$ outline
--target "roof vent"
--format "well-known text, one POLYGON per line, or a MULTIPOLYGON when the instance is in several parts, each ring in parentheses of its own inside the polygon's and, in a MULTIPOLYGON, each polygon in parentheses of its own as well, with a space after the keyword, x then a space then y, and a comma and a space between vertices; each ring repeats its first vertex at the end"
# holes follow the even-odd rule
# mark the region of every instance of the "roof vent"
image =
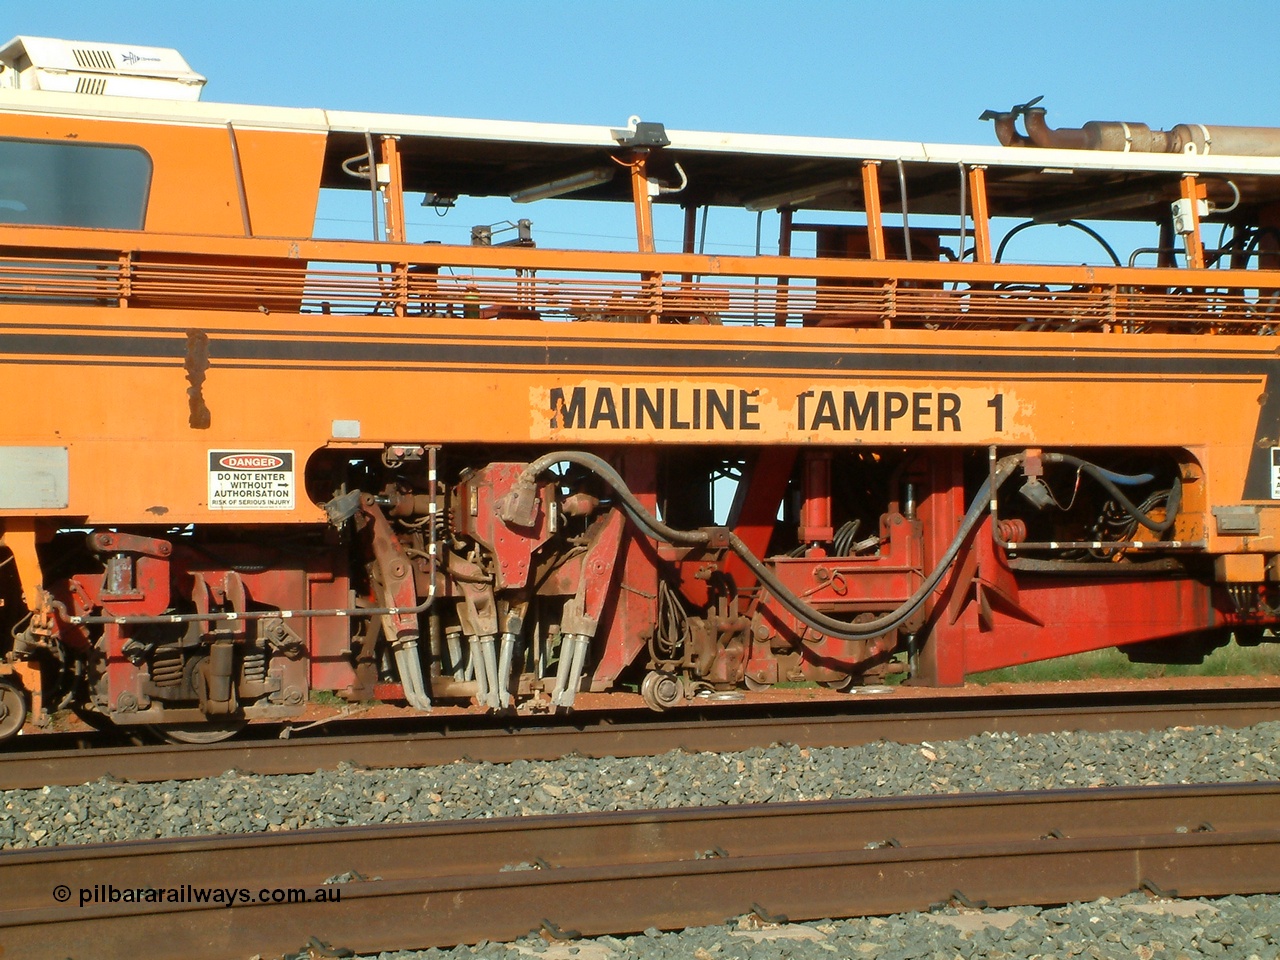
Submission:
POLYGON ((206 78, 192 70, 178 52, 174 49, 18 36, 0 49, 0 88, 190 101, 198 100, 206 78))
POLYGON ((76 83, 75 92, 94 95, 104 95, 106 86, 106 79, 101 77, 96 78, 88 77, 78 77, 76 83))

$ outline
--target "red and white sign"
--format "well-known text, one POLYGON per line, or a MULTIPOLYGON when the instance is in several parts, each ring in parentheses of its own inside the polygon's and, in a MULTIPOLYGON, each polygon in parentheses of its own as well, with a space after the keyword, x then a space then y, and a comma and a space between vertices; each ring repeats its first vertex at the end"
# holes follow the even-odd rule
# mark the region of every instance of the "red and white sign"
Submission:
POLYGON ((210 450, 208 461, 209 494, 207 507, 211 510, 290 510, 295 508, 296 488, 293 451, 210 450))
POLYGON ((221 469, 240 470, 280 470, 285 464, 285 459, 279 455, 254 453, 255 454, 239 453, 224 456, 219 459, 217 464, 221 469))

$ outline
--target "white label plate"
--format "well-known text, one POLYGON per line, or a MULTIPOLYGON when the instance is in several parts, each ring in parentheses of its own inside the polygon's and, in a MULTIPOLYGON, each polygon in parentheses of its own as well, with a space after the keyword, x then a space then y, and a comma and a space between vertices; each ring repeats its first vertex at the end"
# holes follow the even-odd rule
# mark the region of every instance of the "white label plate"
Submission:
POLYGON ((210 450, 208 460, 208 481, 209 487, 208 506, 210 510, 291 510, 295 508, 296 486, 293 451, 262 450, 242 450, 210 450))

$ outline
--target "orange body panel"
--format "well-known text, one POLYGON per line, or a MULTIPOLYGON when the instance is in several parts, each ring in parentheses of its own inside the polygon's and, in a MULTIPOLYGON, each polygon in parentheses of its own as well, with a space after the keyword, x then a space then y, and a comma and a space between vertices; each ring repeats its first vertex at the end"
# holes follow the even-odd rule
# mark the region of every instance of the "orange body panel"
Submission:
MULTIPOLYGON (((77 117, 5 115, 0 135, 35 140, 74 140, 79 142, 141 146, 152 160, 152 172, 145 230, 156 233, 244 235, 231 142, 225 126, 175 126, 77 117)), ((294 237, 311 234, 319 191, 319 172, 325 145, 324 135, 304 132, 243 129, 235 131, 254 233, 261 236, 294 237)))
MULTIPOLYGON (((347 319, 157 310, 76 309, 69 325, 66 308, 0 307, 0 333, 63 345, 63 352, 9 358, 0 401, 28 412, 5 429, 5 443, 63 442, 72 448, 73 498, 63 514, 99 523, 193 522, 214 519, 204 508, 208 449, 237 446, 294 449, 301 463, 327 445, 375 447, 402 442, 557 445, 654 443, 771 445, 788 444, 1045 447, 1185 447, 1214 462, 1205 505, 1240 503, 1259 401, 1275 354, 1256 338, 1212 337, 1213 352, 1240 369, 1177 374, 1197 368, 1196 337, 1164 335, 1027 334, 662 327, 662 337, 637 337, 635 326, 598 324, 563 326, 530 321, 367 318, 355 329, 347 319), (192 329, 208 337, 209 362, 201 392, 211 417, 208 429, 192 430, 185 354, 192 329), (639 390, 676 407, 638 421, 634 398, 639 390), (997 345, 1012 369, 997 376, 983 371, 984 360, 997 345), (551 397, 572 397, 576 389, 586 407, 561 417, 551 397), (879 426, 859 429, 853 415, 865 414, 869 396, 879 407, 879 426), (359 438, 336 439, 333 421, 359 421, 359 438), (907 405, 886 425, 886 396, 903 396, 907 405), (104 387, 104 401, 85 408, 81 400, 90 385, 104 387), (991 400, 1002 397, 999 430, 991 400), (111 356, 103 345, 115 342, 125 355, 111 356), (708 414, 708 393, 720 400, 708 414)), ((314 522, 319 508, 301 498, 296 511, 269 519, 314 522)))

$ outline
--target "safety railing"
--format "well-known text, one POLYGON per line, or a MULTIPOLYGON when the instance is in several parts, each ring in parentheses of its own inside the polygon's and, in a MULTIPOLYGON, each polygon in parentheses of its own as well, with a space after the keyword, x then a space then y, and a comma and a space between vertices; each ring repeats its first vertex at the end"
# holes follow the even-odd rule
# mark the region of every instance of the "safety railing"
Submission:
POLYGON ((390 264, 352 261, 352 244, 343 244, 329 261, 314 255, 325 250, 325 242, 311 242, 308 259, 221 253, 123 252, 115 255, 23 249, 20 256, 0 256, 0 303, 105 305, 193 310, 240 310, 347 316, 391 315, 412 318, 520 319, 569 322, 665 323, 781 326, 1137 332, 1152 331, 1273 333, 1280 322, 1280 275, 1255 271, 1199 271, 1191 284, 1185 271, 1115 268, 1103 282, 1091 270, 1081 282, 1064 282, 1065 269, 1016 265, 858 263, 854 269, 847 261, 763 258, 757 265, 769 278, 745 275, 752 261, 744 259, 719 275, 691 274, 688 257, 673 257, 671 270, 653 269, 664 264, 661 255, 649 255, 634 273, 617 269, 626 257, 604 258, 558 252, 554 265, 521 264, 518 251, 506 264, 478 266, 466 248, 456 248, 456 262, 449 263, 450 248, 432 246, 419 261, 390 264))

